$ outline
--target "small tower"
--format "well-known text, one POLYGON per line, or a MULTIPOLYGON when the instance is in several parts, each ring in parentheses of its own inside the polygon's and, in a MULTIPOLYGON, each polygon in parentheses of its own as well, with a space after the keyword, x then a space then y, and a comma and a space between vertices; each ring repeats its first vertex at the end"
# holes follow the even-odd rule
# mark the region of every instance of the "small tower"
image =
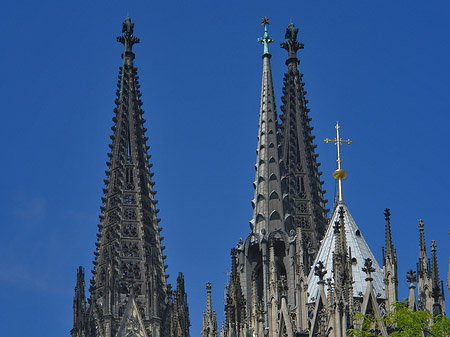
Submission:
POLYGON ((84 269, 80 266, 77 271, 77 280, 75 289, 75 293, 73 305, 73 328, 71 331, 71 335, 74 337, 83 336, 87 329, 87 313, 86 309, 85 286, 85 280, 84 269))
POLYGON ((434 239, 432 242, 431 246, 432 250, 432 284, 433 312, 432 310, 433 315, 439 315, 445 313, 445 306, 443 286, 443 282, 440 281, 438 268, 437 257, 437 246, 434 239))
POLYGON ((206 282, 207 299, 206 312, 203 312, 203 318, 202 331, 201 333, 203 337, 218 337, 219 334, 217 326, 216 312, 213 310, 212 306, 211 291, 212 287, 210 282, 206 282))
POLYGON ((383 250, 383 268, 384 280, 387 304, 387 308, 391 309, 393 304, 398 300, 398 283, 397 260, 397 255, 392 242, 390 219, 391 214, 389 209, 386 209, 384 214, 385 216, 386 225, 385 230, 386 246, 383 250))
POLYGON ((419 220, 419 261, 417 265, 418 296, 418 305, 420 310, 425 310, 431 313, 433 312, 432 285, 432 279, 430 262, 429 262, 427 254, 426 247, 424 231, 424 224, 423 220, 419 220))
POLYGON ((223 330, 222 337, 244 337, 248 327, 246 319, 246 302, 242 292, 238 270, 237 251, 234 247, 231 251, 232 265, 229 284, 228 285, 228 292, 226 296, 225 309, 225 323, 223 330))
POLYGON ((184 280, 183 274, 180 272, 177 278, 177 286, 173 294, 171 304, 171 337, 189 337, 189 328, 190 326, 189 313, 187 301, 187 295, 185 291, 184 280))

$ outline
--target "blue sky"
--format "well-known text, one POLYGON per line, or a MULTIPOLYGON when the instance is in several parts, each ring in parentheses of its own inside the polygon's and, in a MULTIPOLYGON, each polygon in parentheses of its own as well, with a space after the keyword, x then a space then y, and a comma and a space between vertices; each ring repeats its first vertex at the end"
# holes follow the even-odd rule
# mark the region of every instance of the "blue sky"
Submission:
POLYGON ((287 52, 278 48, 290 19, 300 28, 299 39, 306 45, 300 56, 312 122, 328 200, 333 200, 335 186, 331 175, 335 167, 335 147, 321 141, 335 136, 334 124, 339 120, 343 138, 351 138, 355 143, 342 148, 343 166, 349 174, 344 184, 344 200, 379 262, 384 241, 384 208, 390 208, 394 243, 399 259, 400 298, 407 297, 406 270, 414 269, 418 258, 418 219, 424 219, 427 243, 437 240, 440 276, 446 282, 449 256, 450 147, 450 82, 450 3, 446 1, 278 1, 177 1, 165 2, 135 1, 72 1, 4 1, 0 6, 2 39, 0 92, 2 117, 0 136, 2 151, 0 202, 2 216, 0 293, 2 332, 5 336, 68 336, 72 325, 72 301, 77 265, 91 271, 109 139, 122 46, 115 42, 127 13, 135 23, 135 33, 142 41, 135 49, 153 166, 171 283, 179 271, 184 271, 192 324, 190 336, 200 336, 201 312, 205 306, 205 281, 213 282, 213 305, 222 321, 224 288, 230 263, 229 249, 248 234, 251 210, 262 63, 262 46, 255 40, 262 35, 261 16, 271 17, 270 35, 277 41, 271 47, 275 90, 279 104, 287 52))

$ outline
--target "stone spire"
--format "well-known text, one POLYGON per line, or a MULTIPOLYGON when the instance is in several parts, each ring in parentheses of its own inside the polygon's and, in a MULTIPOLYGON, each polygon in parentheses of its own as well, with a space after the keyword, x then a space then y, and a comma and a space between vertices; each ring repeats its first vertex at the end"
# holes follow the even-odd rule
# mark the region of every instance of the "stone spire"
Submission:
POLYGON ((180 272, 177 278, 177 285, 176 289, 173 293, 173 296, 171 306, 171 336, 178 337, 189 337, 189 331, 190 323, 188 306, 187 299, 187 295, 185 291, 184 280, 183 274, 180 272))
MULTIPOLYGON (((305 293, 306 276, 303 278, 303 288, 296 275, 300 264, 297 260, 297 246, 301 242, 300 227, 294 228, 292 218, 287 210, 289 201, 284 186, 284 179, 281 173, 279 142, 279 129, 275 101, 270 60, 269 45, 273 40, 269 35, 268 30, 269 20, 265 17, 262 22, 264 29, 264 36, 258 40, 264 44, 263 59, 263 67, 259 122, 254 199, 252 200, 253 210, 253 216, 250 222, 251 231, 245 242, 240 241, 236 249, 236 269, 239 276, 241 289, 246 304, 245 313, 247 319, 243 325, 248 324, 248 334, 262 334, 266 333, 271 337, 275 337, 279 331, 286 329, 293 332, 293 315, 287 313, 296 306, 296 291, 301 288, 305 293), (282 324, 277 317, 281 317, 282 324)), ((228 306, 227 313, 237 314, 233 306, 228 306)), ((230 289, 235 286, 230 278, 230 289)), ((236 317, 226 322, 237 322, 236 317)), ((239 313, 242 325, 243 313, 239 313)), ((306 302, 306 294, 302 302, 306 302)))
POLYGON ((238 270, 237 251, 236 249, 231 249, 232 265, 225 305, 225 322, 222 337, 231 336, 237 337, 240 336, 244 337, 247 326, 246 315, 246 302, 242 292, 238 270))
POLYGON ((432 282, 431 267, 428 258, 426 248, 426 244, 424 232, 424 224, 423 220, 419 220, 419 260, 417 266, 417 272, 418 294, 418 305, 420 310, 425 310, 429 312, 433 312, 432 287, 432 282))
POLYGON ((385 232, 386 246, 383 250, 383 269, 385 288, 388 310, 398 299, 398 282, 397 259, 396 251, 394 248, 392 241, 391 229, 390 220, 390 210, 386 208, 384 213, 386 222, 385 228, 385 232))
POLYGON ((212 307, 211 291, 212 287, 210 282, 206 282, 207 299, 206 312, 203 312, 203 318, 202 331, 201 333, 203 337, 218 337, 218 331, 216 315, 215 309, 214 311, 212 307))
POLYGON ((283 195, 281 185, 281 181, 278 136, 278 118, 276 110, 275 99, 270 61, 271 55, 269 52, 268 44, 274 41, 268 34, 267 28, 269 24, 267 18, 263 18, 264 32, 264 36, 258 40, 264 44, 262 85, 261 92, 257 155, 256 163, 255 191, 252 203, 254 209, 251 224, 252 232, 260 234, 268 233, 277 228, 281 228, 285 230, 285 216, 283 204, 283 195))
POLYGON ((448 274, 447 282, 447 286, 449 291, 449 297, 450 295, 450 257, 449 259, 448 274))
POLYGON ((434 239, 432 241, 431 247, 432 249, 432 296, 434 301, 433 304, 433 315, 438 315, 443 314, 445 310, 443 307, 444 301, 443 286, 441 286, 441 282, 439 276, 438 266, 437 259, 437 246, 434 239))
POLYGON ((315 152, 316 147, 313 143, 314 137, 312 133, 313 128, 310 124, 311 119, 308 115, 306 92, 302 81, 303 75, 299 71, 298 66, 300 62, 297 56, 297 51, 303 48, 303 44, 297 40, 298 30, 291 21, 286 30, 285 41, 280 46, 288 51, 288 57, 286 61, 287 70, 285 74, 282 100, 281 129, 280 141, 282 157, 282 168, 286 183, 286 187, 289 200, 290 209, 295 225, 302 227, 302 232, 304 245, 303 250, 304 263, 308 271, 314 261, 314 257, 318 250, 320 241, 323 237, 327 226, 327 211, 325 205, 326 201, 323 196, 325 192, 322 188, 320 177, 322 173, 318 169, 320 165, 317 161, 318 156, 315 152))
POLYGON ((85 290, 85 284, 84 269, 80 266, 77 271, 77 280, 75 289, 75 293, 73 305, 73 315, 74 313, 73 322, 73 328, 71 331, 71 336, 79 336, 86 331, 87 327, 87 318, 85 290))
POLYGON ((157 204, 150 168, 145 124, 140 96, 137 70, 133 63, 135 56, 132 47, 140 40, 133 35, 134 25, 128 16, 123 24, 122 35, 116 39, 124 45, 123 64, 120 69, 116 104, 112 130, 107 176, 102 203, 99 230, 97 237, 93 274, 91 281, 87 329, 71 336, 76 337, 117 336, 119 327, 123 333, 128 329, 126 321, 130 316, 145 327, 144 335, 159 336, 170 336, 170 299, 166 279, 163 250, 161 240, 157 204), (134 305, 128 305, 132 300, 134 305))

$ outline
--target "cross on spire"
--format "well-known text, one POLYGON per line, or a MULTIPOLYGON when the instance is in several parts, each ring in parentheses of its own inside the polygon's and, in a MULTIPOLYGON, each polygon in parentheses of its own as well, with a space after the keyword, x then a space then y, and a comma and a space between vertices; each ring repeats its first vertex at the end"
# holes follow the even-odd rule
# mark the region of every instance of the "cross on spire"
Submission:
POLYGON ((275 42, 273 41, 275 40, 271 38, 268 33, 268 27, 270 19, 266 17, 265 17, 263 18, 262 19, 262 23, 260 24, 264 25, 264 33, 263 37, 258 38, 258 42, 259 42, 263 43, 264 47, 264 50, 263 57, 268 56, 270 57, 271 55, 269 51, 269 43, 275 42))
POLYGON ((353 142, 349 139, 345 140, 341 140, 339 131, 340 127, 337 121, 335 128, 336 128, 336 138, 333 140, 328 139, 328 138, 324 140, 327 144, 331 142, 331 143, 335 143, 337 147, 337 170, 334 171, 333 176, 339 182, 338 184, 339 188, 338 193, 338 201, 343 201, 342 184, 342 180, 347 176, 347 172, 341 168, 341 167, 340 144, 350 144, 353 142))

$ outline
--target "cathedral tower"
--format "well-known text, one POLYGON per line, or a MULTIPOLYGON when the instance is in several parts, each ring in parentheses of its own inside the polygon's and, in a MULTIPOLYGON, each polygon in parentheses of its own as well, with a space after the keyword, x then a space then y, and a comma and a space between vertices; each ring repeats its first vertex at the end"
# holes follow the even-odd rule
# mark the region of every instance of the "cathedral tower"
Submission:
POLYGON ((120 69, 113 129, 111 140, 106 184, 102 201, 100 222, 90 289, 90 298, 86 304, 84 294, 84 273, 81 267, 78 271, 74 302, 74 326, 71 332, 72 337, 113 337, 129 336, 130 331, 141 337, 189 336, 189 318, 183 276, 178 276, 177 289, 173 294, 167 284, 164 261, 162 239, 160 232, 157 204, 150 168, 145 123, 141 106, 137 69, 133 64, 135 56, 131 48, 140 41, 133 34, 134 25, 128 16, 123 24, 122 35, 116 39, 124 45, 123 63, 120 69))
POLYGON ((253 216, 250 222, 251 232, 244 242, 241 239, 236 249, 232 251, 232 268, 226 303, 226 322, 224 326, 224 336, 266 335, 272 337, 282 335, 293 336, 307 329, 307 273, 320 239, 324 234, 326 222, 326 213, 316 160, 309 123, 303 89, 297 67, 296 51, 301 47, 296 40, 296 31, 291 23, 285 37, 289 40, 281 45, 289 51, 288 70, 285 80, 283 125, 280 130, 276 109, 270 60, 269 44, 273 41, 268 32, 269 21, 265 17, 262 23, 264 27, 264 36, 258 40, 263 43, 263 65, 255 182, 254 183, 253 216))

